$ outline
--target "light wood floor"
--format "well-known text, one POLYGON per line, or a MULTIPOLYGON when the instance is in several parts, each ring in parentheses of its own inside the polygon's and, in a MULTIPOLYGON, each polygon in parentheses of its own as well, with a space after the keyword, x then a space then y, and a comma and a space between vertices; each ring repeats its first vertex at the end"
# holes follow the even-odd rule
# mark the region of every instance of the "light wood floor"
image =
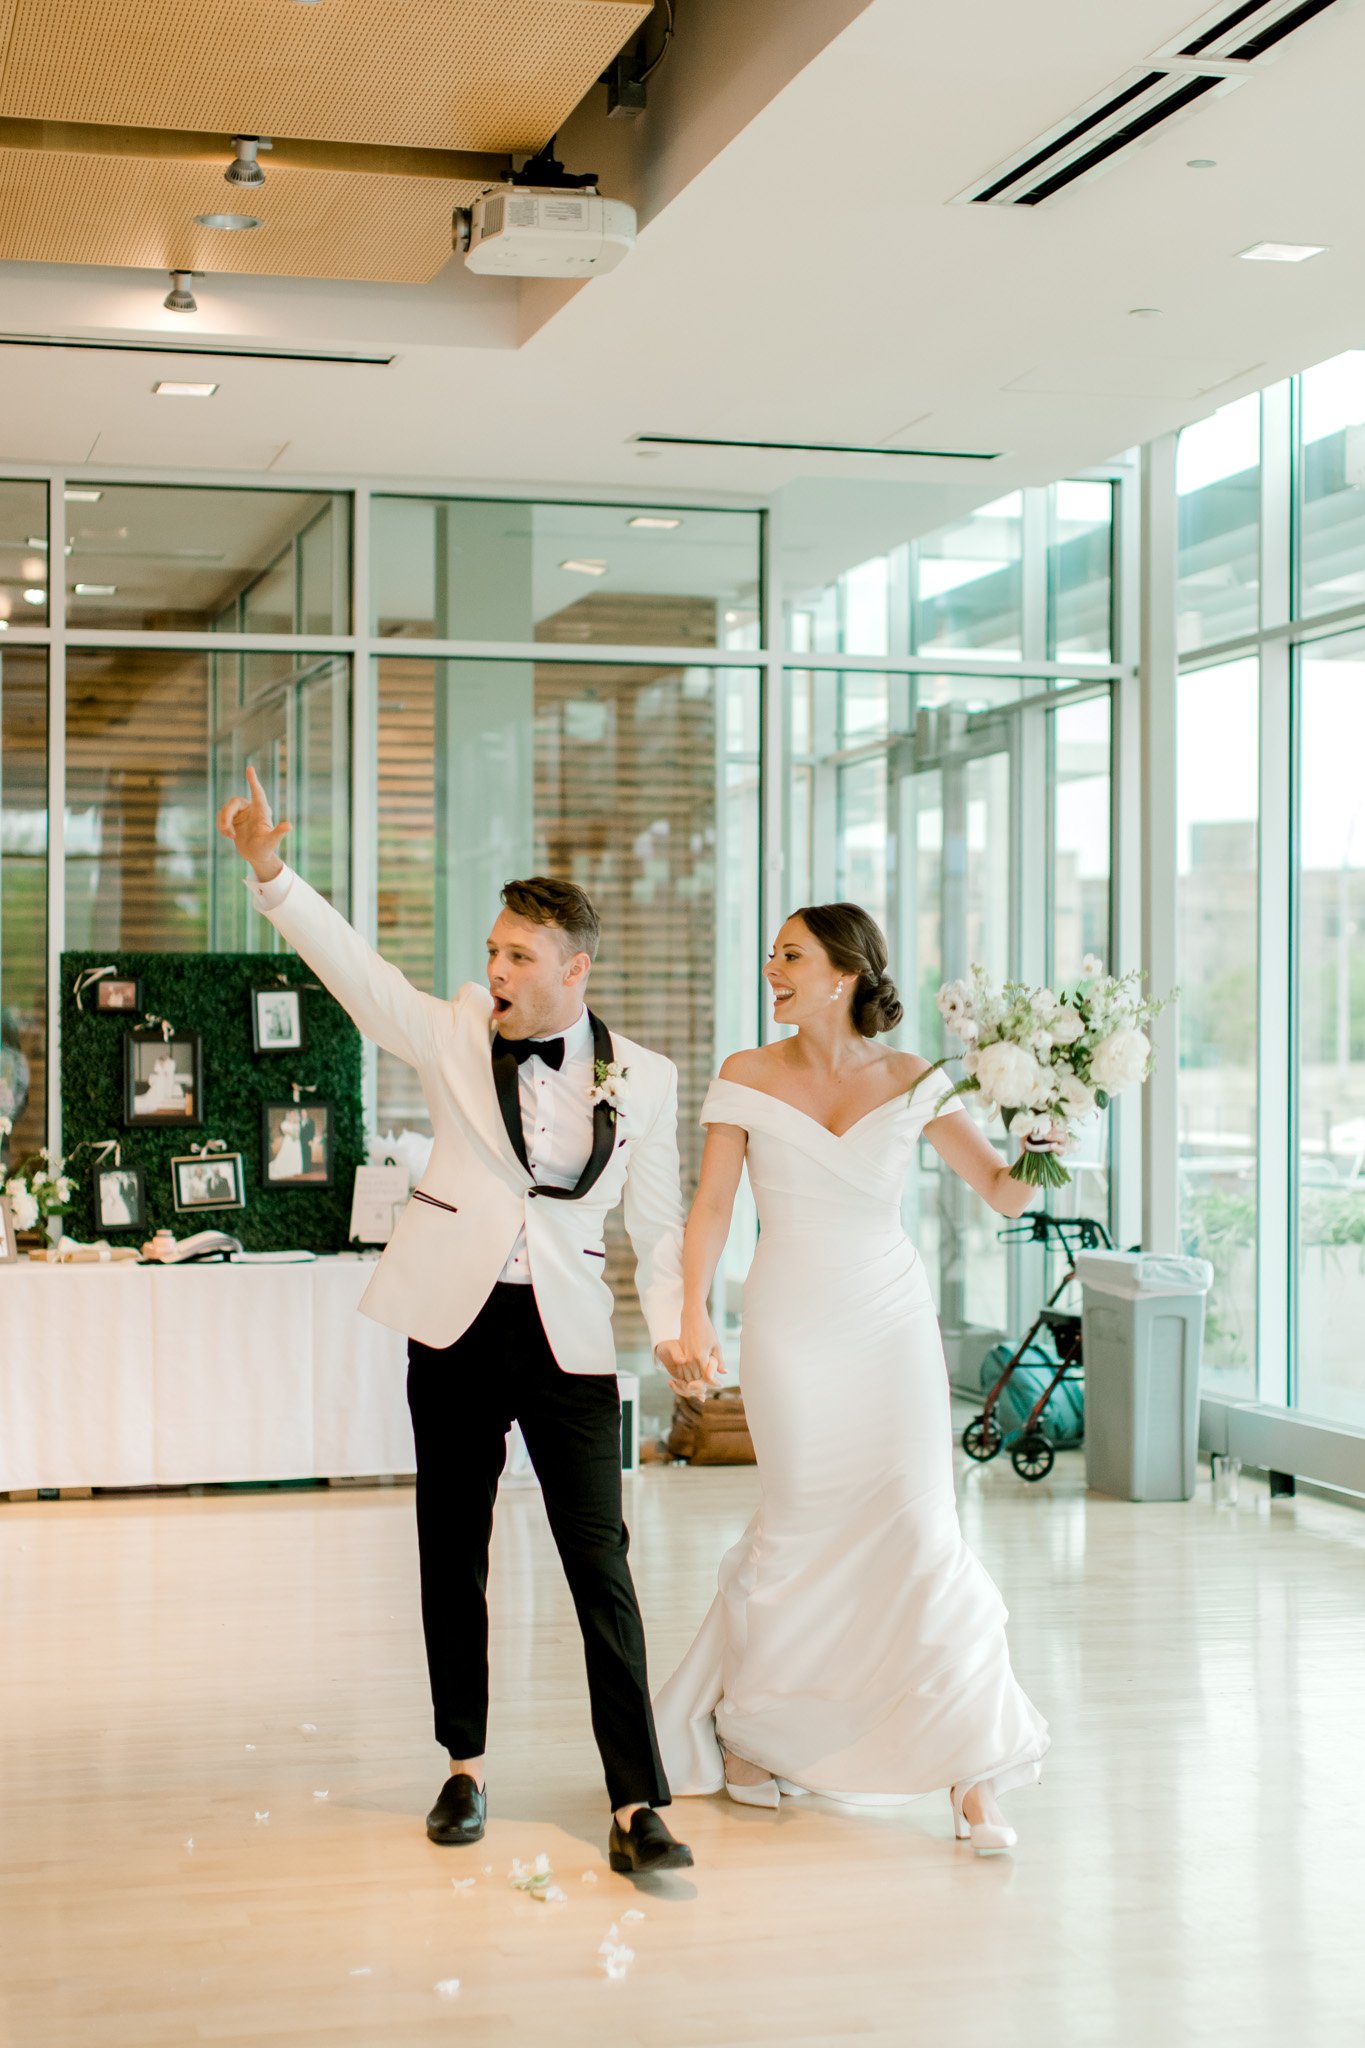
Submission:
MULTIPOLYGON (((0 1806, 0 2040, 30 2048, 186 2048, 186 2044, 611 2044, 866 2044, 1334 2043, 1361 2039, 1365 2001, 1359 1939, 1365 1835, 1365 1516, 1315 1500, 1275 1502, 1244 1480, 1240 1504, 1139 1507, 1088 1497, 1075 1453, 1044 1486, 1024 1487, 1003 1463, 964 1476, 963 1525, 1009 1599, 1016 1669, 1055 1732, 1043 1786, 1008 1801, 1023 1842, 1013 1859, 980 1860, 951 1844, 947 1800, 869 1816, 805 1801, 770 1815, 716 1800, 679 1802, 673 1816, 697 1851, 697 1871, 638 1892, 605 1869, 604 1802, 587 1724, 576 1630, 534 1492, 503 1496, 495 1557, 492 1824, 480 1849, 438 1851, 420 1828, 443 1768, 428 1732, 409 1490, 0 1505, 0 1806), (543 1906, 508 1886, 509 1863, 547 1853, 568 1900, 543 1906), (613 1922, 637 1955, 628 1976, 608 1982, 597 1949, 613 1922)), ((656 1679, 669 1669, 707 1604, 716 1559, 750 1513, 754 1474, 659 1469, 634 1484, 634 1551, 656 1679)))

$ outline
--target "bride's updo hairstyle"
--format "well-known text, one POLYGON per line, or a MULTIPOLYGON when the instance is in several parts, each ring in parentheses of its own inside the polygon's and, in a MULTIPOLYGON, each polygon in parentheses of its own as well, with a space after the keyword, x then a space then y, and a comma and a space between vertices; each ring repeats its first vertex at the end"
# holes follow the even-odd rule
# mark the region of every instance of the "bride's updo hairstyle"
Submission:
POLYGON ((795 912, 841 974, 858 977, 851 1010, 854 1026, 868 1039, 895 1029, 905 1015, 895 984, 887 974, 888 952, 884 936, 873 918, 861 907, 850 902, 805 907, 795 912))

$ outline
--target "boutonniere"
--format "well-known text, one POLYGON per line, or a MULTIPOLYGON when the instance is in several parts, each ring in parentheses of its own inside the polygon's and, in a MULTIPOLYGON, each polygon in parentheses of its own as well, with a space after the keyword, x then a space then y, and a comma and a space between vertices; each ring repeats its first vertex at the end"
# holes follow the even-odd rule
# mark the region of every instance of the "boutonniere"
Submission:
POLYGON ((594 1085, 590 1098, 594 1107, 605 1102, 616 1117, 625 1108, 629 1093, 628 1068, 598 1058, 594 1063, 594 1085))

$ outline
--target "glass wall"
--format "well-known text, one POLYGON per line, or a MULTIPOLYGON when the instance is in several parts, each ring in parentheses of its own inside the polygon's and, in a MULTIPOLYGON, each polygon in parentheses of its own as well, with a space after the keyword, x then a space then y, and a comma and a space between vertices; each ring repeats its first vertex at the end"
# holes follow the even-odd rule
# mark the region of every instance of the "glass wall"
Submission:
POLYGON ((1296 1125, 1298 1349, 1294 1391, 1304 1410, 1358 1427, 1365 1426, 1365 981, 1365 695, 1365 634, 1306 645, 1300 653, 1297 680, 1301 800, 1296 881, 1298 1096, 1296 1125))
POLYGON ((1184 1243, 1214 1263, 1205 1351, 1208 1391, 1278 1405, 1357 1429, 1365 1425, 1365 814, 1358 763, 1365 740, 1365 351, 1351 351, 1265 393, 1236 401, 1179 438, 1181 643, 1188 653, 1178 692, 1179 1165, 1184 1243), (1194 666, 1196 650, 1219 642, 1215 665, 1194 666), (1262 534, 1284 536, 1275 553, 1260 561, 1262 534))
POLYGON ((47 654, 43 649, 10 647, 0 637, 0 1114, 15 1127, 8 1141, 0 1134, 0 1158, 17 1159, 45 1142, 46 1064, 46 931, 48 814, 47 777, 47 654))
POLYGON ((0 480, 0 634, 14 627, 47 625, 49 613, 48 584, 48 493, 46 484, 0 480))
POLYGON ((1259 617, 1260 469, 1260 398, 1254 394, 1225 407, 1180 434, 1177 463, 1178 547, 1177 637, 1181 652, 1210 647, 1256 629, 1259 617))
POLYGON ((1215 1279, 1205 1313, 1205 1384, 1240 1399, 1256 1396, 1257 1044, 1258 972, 1259 663, 1247 658, 1183 674, 1178 693, 1178 804, 1179 1156, 1183 1249, 1212 1261, 1215 1279))
POLYGON ((759 616, 760 518, 757 513, 380 496, 373 503, 373 630, 376 638, 448 639, 682 648, 739 646, 759 616))

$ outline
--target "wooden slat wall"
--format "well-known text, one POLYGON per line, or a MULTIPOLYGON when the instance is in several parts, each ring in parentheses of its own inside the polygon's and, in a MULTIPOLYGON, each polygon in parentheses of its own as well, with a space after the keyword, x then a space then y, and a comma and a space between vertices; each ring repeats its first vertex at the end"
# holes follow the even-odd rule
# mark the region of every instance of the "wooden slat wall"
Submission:
POLYGON ((72 650, 67 657, 67 793, 68 833, 66 945, 131 950, 201 950, 207 945, 208 759, 207 657, 183 652, 72 650), (84 853, 93 814, 95 852, 84 853))

